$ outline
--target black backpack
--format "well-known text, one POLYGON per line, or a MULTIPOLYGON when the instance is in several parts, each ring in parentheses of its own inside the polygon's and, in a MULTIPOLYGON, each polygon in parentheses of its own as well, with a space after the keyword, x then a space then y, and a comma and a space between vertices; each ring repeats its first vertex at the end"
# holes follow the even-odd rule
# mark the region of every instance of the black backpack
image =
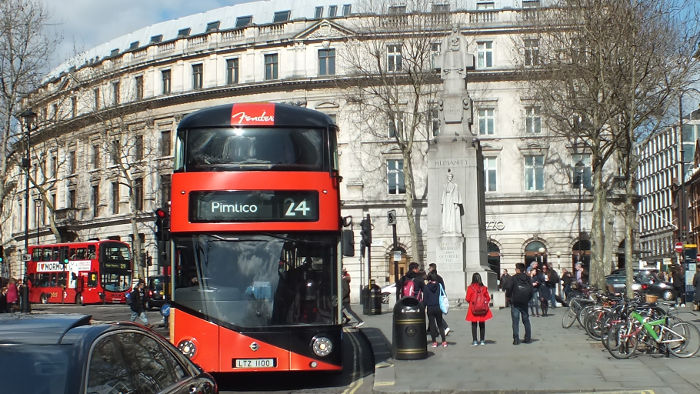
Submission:
POLYGON ((511 297, 511 301, 513 304, 524 305, 528 303, 532 296, 532 283, 524 283, 520 281, 516 281, 514 277, 510 279, 514 281, 511 297))

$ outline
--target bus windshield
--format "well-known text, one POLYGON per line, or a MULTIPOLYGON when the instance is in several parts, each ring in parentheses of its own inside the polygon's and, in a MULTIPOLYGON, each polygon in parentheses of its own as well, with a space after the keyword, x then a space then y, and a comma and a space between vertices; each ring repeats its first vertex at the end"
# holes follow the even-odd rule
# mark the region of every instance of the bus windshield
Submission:
POLYGON ((231 236, 197 235, 174 238, 177 256, 177 272, 175 282, 174 303, 223 322, 238 327, 254 327, 313 324, 334 324, 336 318, 333 312, 338 300, 333 297, 336 280, 335 264, 338 238, 332 235, 290 233, 286 234, 251 234, 231 236))
POLYGON ((103 287, 106 291, 121 292, 128 290, 131 282, 131 261, 130 252, 127 246, 120 244, 105 244, 101 246, 100 253, 101 257, 100 261, 101 265, 101 279, 103 287))
POLYGON ((184 160, 178 158, 177 162, 186 164, 185 171, 269 170, 326 171, 323 163, 329 160, 324 160, 324 141, 322 129, 295 128, 212 128, 210 129, 193 129, 179 132, 178 137, 184 148, 184 160))

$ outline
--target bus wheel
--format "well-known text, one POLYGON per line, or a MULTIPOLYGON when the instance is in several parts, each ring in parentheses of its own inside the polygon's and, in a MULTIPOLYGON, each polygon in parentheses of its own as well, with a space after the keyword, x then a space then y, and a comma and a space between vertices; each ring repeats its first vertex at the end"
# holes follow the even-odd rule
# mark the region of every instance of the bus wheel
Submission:
POLYGON ((47 294, 41 294, 40 299, 41 303, 44 304, 48 304, 48 298, 49 298, 47 294))
POLYGON ((85 305, 83 297, 81 293, 78 293, 76 296, 75 300, 75 304, 78 305, 85 305))

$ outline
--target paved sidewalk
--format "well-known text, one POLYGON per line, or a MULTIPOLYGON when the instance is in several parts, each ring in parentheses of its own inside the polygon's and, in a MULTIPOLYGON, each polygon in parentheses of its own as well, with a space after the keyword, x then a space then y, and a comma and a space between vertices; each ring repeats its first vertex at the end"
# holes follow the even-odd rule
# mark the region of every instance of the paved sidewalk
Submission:
MULTIPOLYGON (((567 308, 556 308, 549 317, 531 317, 533 343, 513 346, 510 309, 493 310, 494 318, 486 323, 486 346, 472 346, 471 323, 465 322, 466 308, 452 308, 446 318, 452 331, 448 337, 449 348, 431 348, 428 336, 428 358, 421 360, 395 360, 391 358, 391 347, 393 306, 383 305, 382 315, 363 316, 367 324, 360 329, 372 344, 375 355, 375 374, 374 391, 381 393, 448 393, 471 392, 567 392, 620 391, 668 393, 700 393, 700 361, 697 355, 690 359, 668 358, 656 355, 640 355, 628 360, 614 360, 600 342, 591 341, 577 323, 569 329, 562 329, 561 318, 567 308)), ((700 314, 683 313, 679 316, 698 325, 700 314)), ((521 339, 524 332, 521 322, 521 339)), ((355 310, 363 310, 359 304, 355 310)))

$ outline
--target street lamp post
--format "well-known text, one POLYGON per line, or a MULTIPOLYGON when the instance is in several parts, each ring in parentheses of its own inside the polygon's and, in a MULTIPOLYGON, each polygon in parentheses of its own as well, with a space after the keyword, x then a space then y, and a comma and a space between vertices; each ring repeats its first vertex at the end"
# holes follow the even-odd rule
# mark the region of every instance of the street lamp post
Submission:
MULTIPOLYGON (((29 107, 21 113, 19 115, 24 121, 26 127, 25 142, 25 157, 22 161, 22 166, 25 170, 25 226, 24 249, 24 254, 28 253, 29 233, 29 181, 30 159, 30 138, 31 124, 37 116, 29 107)), ((23 261, 20 267, 20 271, 22 271, 26 262, 23 261)), ((20 277, 23 277, 25 271, 20 273, 20 277)))

